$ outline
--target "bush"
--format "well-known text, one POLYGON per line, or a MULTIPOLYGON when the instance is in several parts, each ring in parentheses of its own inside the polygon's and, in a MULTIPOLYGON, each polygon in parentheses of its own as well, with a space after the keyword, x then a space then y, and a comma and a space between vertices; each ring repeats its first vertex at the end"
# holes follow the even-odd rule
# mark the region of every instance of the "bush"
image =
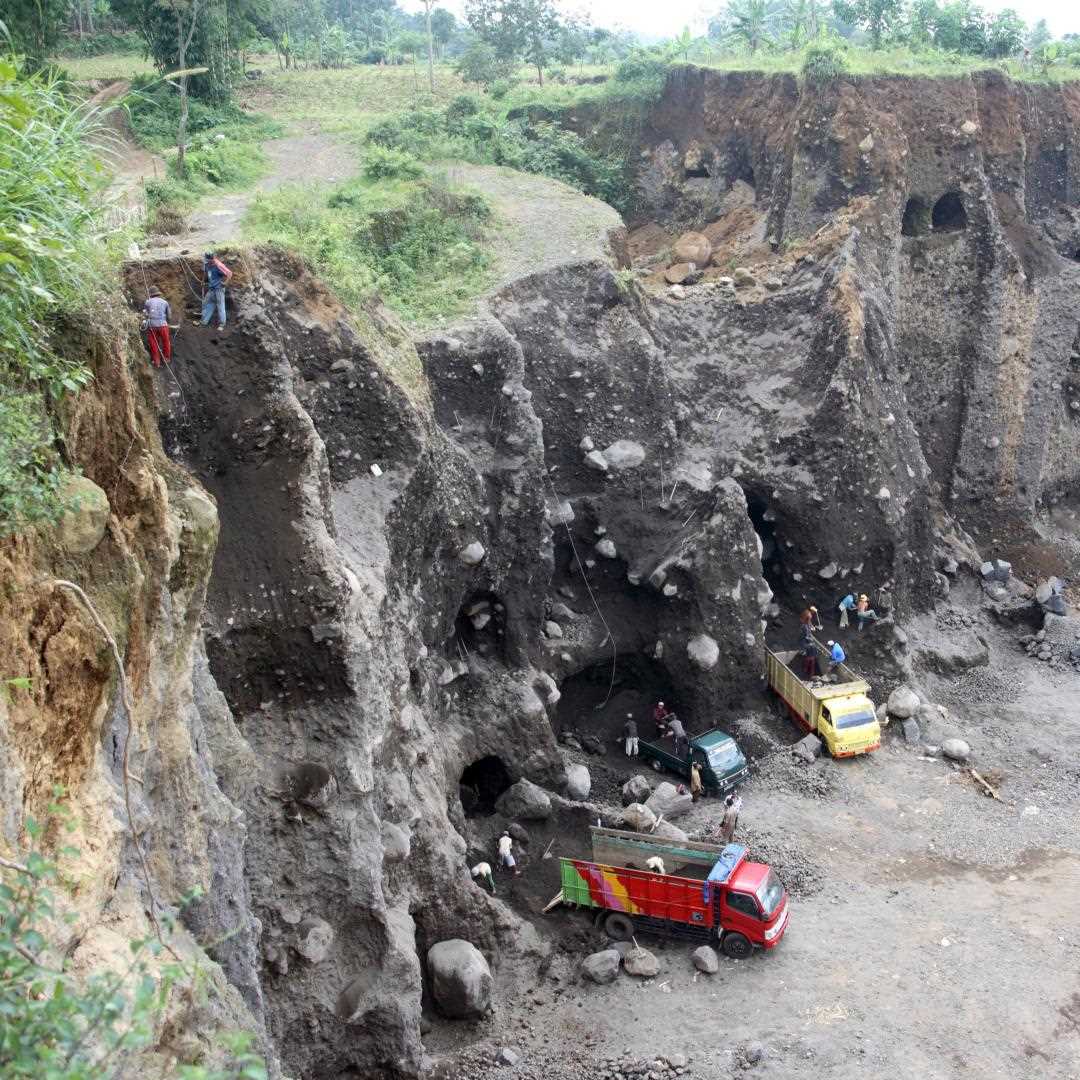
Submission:
MULTIPOLYGON (((46 828, 31 819, 24 826, 31 845, 18 861, 8 860, 0 889, 0 1075, 11 1080, 117 1080, 141 1073, 139 1055, 149 1044, 174 987, 190 995, 198 976, 177 963, 162 962, 165 942, 156 937, 133 942, 125 970, 77 980, 66 972, 64 929, 68 921, 60 898, 66 887, 57 864, 43 854, 42 841, 46 828), (151 959, 162 961, 151 970, 151 959)), ((180 1080, 266 1080, 264 1063, 248 1051, 249 1035, 232 1036, 230 1060, 225 1070, 181 1066, 162 1075, 180 1080)), ((73 828, 60 804, 51 809, 68 828, 73 828)), ((79 853, 64 847, 60 855, 71 859, 79 853)))
POLYGON ((514 61, 500 56, 492 46, 484 42, 478 40, 471 43, 454 64, 455 70, 465 82, 488 86, 501 79, 506 79, 511 76, 515 66, 514 61))
POLYGON ((662 88, 666 80, 670 64, 666 58, 644 49, 634 49, 615 67, 614 80, 618 83, 639 83, 654 87, 658 90, 662 88))
POLYGON ((822 43, 809 46, 805 52, 802 68, 803 75, 811 82, 822 83, 836 80, 844 76, 848 70, 847 61, 840 47, 831 43, 822 43))
POLYGON ((56 403, 67 394, 78 391, 90 379, 87 370, 56 355, 50 344, 50 319, 62 307, 77 311, 96 297, 100 278, 94 255, 96 180, 92 149, 97 119, 68 102, 59 85, 44 75, 20 78, 14 61, 0 59, 0 101, 4 102, 0 131, 0 267, 4 268, 0 297, 0 536, 19 531, 36 522, 55 520, 64 508, 59 494, 66 474, 57 450, 56 403))
POLYGON ((487 258, 481 248, 482 230, 491 213, 480 195, 454 190, 435 179, 403 180, 392 188, 363 179, 346 182, 325 193, 307 186, 285 187, 257 199, 249 221, 255 239, 277 241, 301 252, 347 304, 358 308, 376 293, 407 319, 423 323, 456 311, 486 283, 487 258))
POLYGON ((497 101, 501 101, 510 93, 514 86, 514 81, 509 79, 497 79, 492 83, 488 89, 490 96, 497 101))
MULTIPOLYGON (((185 156, 186 183, 196 189, 210 187, 244 187, 254 182, 263 172, 265 157, 260 147, 254 144, 232 142, 219 135, 213 140, 196 144, 189 148, 185 156)), ((176 161, 170 163, 170 169, 175 175, 176 161)))
POLYGON ((395 179, 414 179, 423 175, 423 168, 414 156, 406 152, 374 145, 365 155, 363 173, 368 180, 395 179))

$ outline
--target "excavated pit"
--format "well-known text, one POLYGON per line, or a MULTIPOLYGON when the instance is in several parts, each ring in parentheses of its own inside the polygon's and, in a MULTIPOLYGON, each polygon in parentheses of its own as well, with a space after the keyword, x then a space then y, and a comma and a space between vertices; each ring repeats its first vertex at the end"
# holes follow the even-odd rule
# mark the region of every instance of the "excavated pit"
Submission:
MULTIPOLYGON (((642 196, 657 224, 693 224, 716 242, 703 282, 673 294, 655 275, 621 289, 611 257, 594 255, 500 289, 472 321, 421 341, 419 360, 403 331, 375 309, 362 336, 304 267, 277 254, 253 253, 234 285, 228 331, 181 331, 172 370, 157 375, 165 447, 215 496, 222 528, 202 624, 211 671, 251 749, 253 762, 234 795, 248 822, 245 874, 262 934, 246 997, 264 996, 267 1030, 292 1076, 414 1077, 422 1064, 423 955, 433 942, 464 935, 505 971, 500 1009, 538 977, 536 927, 574 956, 597 943, 588 920, 537 914, 559 887, 557 854, 586 855, 589 824, 619 804, 618 787, 633 769, 620 740, 628 713, 648 738, 653 704, 664 699, 693 731, 728 726, 785 791, 795 790, 783 747, 798 734, 768 712, 761 690, 764 640, 794 638, 798 608, 815 601, 827 615, 853 585, 871 593, 878 611, 913 620, 934 604, 945 558, 978 565, 967 530, 1076 485, 1077 436, 1060 394, 1076 320, 1062 315, 1080 277, 1072 261, 1048 254, 1037 228, 1052 229, 1057 252, 1080 251, 1080 223, 1038 186, 1024 222, 995 185, 1027 176, 1013 161, 973 165, 963 139, 941 150, 921 116, 858 104, 881 88, 837 88, 807 97, 793 80, 679 70, 643 130, 642 196), (495 860, 499 796, 520 776, 563 794, 570 760, 591 768, 593 806, 564 804, 522 827, 520 879, 500 873, 495 904, 468 877, 469 864, 495 860), (596 735, 602 754, 559 749, 555 735, 596 735), (403 361, 425 389, 404 394, 398 381, 403 361), (750 267, 734 289, 733 266, 750 267)), ((912 661, 884 628, 858 640, 860 668, 887 691, 912 661)), ((148 268, 177 309, 190 302, 181 262, 148 268)), ((1026 519, 1014 541, 1041 555, 1026 519)), ((781 860, 799 861, 772 836, 781 860)))

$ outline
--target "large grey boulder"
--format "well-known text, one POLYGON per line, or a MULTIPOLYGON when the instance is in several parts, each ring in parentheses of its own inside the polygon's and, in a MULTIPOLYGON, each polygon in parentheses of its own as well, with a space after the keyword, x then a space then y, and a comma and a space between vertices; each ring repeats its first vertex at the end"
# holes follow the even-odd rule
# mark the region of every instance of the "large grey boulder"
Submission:
POLYGON ((529 820, 544 820, 551 816, 552 809, 550 795, 540 787, 526 779, 521 779, 501 795, 496 803, 496 810, 507 817, 529 820))
POLYGON ((712 974, 717 972, 719 965, 718 956, 716 950, 710 946, 704 945, 696 949, 692 955, 693 963, 696 969, 704 973, 712 974))
POLYGON ((822 753, 822 742, 815 734, 809 733, 792 746, 793 753, 808 764, 813 764, 822 753))
POLYGON ((645 806, 657 817, 663 816, 667 819, 671 819, 687 813, 693 805, 693 799, 689 793, 680 794, 674 785, 666 781, 659 784, 655 790, 646 801, 645 806))
POLYGON ((434 944, 428 951, 427 960, 433 998, 441 1013, 450 1018, 461 1019, 476 1018, 485 1015, 489 1009, 493 982, 487 961, 476 947, 464 939, 452 939, 434 944))
POLYGON ((296 952, 310 963, 315 964, 322 962, 328 954, 335 937, 334 929, 324 920, 313 916, 303 920, 297 928, 296 952))
POLYGON ((621 819, 623 826, 631 831, 640 832, 648 832, 656 823, 656 816, 648 806, 633 802, 622 811, 621 819))
POLYGON ((607 949, 590 955, 583 960, 582 968, 584 976, 592 982, 602 985, 610 983, 617 977, 621 960, 620 953, 614 949, 607 949))
POLYGON ((588 768, 581 764, 574 763, 566 766, 567 783, 566 788, 569 798, 578 801, 583 801, 588 798, 591 788, 591 778, 588 768))
POLYGON ((603 455, 610 468, 616 471, 621 471, 637 467, 643 463, 646 457, 644 447, 639 443, 632 440, 622 439, 613 443, 603 450, 603 455))
POLYGON ((66 553, 74 555, 86 554, 94 549, 104 537, 110 513, 108 498, 103 490, 86 477, 75 475, 67 480, 60 492, 61 498, 68 507, 56 527, 56 540, 66 553))
POLYGON ((671 843, 683 843, 689 839, 688 834, 674 825, 669 820, 665 819, 658 822, 652 830, 651 834, 655 839, 667 841, 671 843))
POLYGON ((899 719, 906 719, 913 716, 918 710, 920 702, 917 694, 907 686, 901 686, 894 690, 890 695, 887 702, 887 710, 890 715, 899 719))
POLYGON ((467 545, 458 552, 458 559, 464 564, 468 566, 474 566, 479 564, 484 558, 486 553, 484 547, 477 540, 467 545))
POLYGON ((719 646, 716 640, 707 634, 698 634, 687 643, 687 652, 689 659, 694 666, 701 670, 709 670, 717 664, 720 654, 719 646))
POLYGON ((635 775, 622 786, 622 801, 624 806, 628 806, 633 803, 644 803, 651 793, 651 786, 649 781, 641 775, 635 775))
POLYGON ((971 749, 969 744, 964 740, 956 737, 946 739, 942 744, 942 751, 945 756, 955 761, 964 762, 970 758, 971 754, 971 749))
POLYGON ((660 967, 659 962, 653 953, 642 947, 638 947, 623 955, 623 966, 628 974, 646 978, 652 978, 659 974, 660 967))

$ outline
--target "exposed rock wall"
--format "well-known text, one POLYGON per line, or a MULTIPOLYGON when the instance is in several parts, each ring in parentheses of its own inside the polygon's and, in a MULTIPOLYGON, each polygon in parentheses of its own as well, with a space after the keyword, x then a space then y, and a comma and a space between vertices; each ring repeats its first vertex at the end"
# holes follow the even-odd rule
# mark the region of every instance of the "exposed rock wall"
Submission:
POLYGON ((866 351, 880 354, 880 372, 899 381, 897 421, 915 427, 936 496, 959 515, 977 522, 997 522, 1018 510, 1028 514, 1068 493, 1075 501, 1080 410, 1070 407, 1076 396, 1077 321, 1071 299, 1080 283, 1077 126, 1080 119, 1080 93, 1075 84, 1049 86, 1015 83, 992 71, 956 79, 863 78, 807 87, 793 76, 766 76, 682 68, 674 71, 646 129, 641 184, 644 213, 672 226, 699 226, 726 213, 735 181, 752 184, 761 228, 755 263, 777 262, 820 232, 847 223, 828 257, 856 258, 850 304, 865 307, 866 351), (948 221, 946 197, 960 202, 965 222, 948 221))

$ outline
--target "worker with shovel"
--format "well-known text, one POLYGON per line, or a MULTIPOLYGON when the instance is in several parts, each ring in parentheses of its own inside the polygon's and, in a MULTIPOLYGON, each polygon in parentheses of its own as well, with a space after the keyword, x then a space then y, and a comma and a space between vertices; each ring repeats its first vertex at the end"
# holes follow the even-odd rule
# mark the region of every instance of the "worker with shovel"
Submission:
POLYGON ((204 254, 203 270, 206 290, 203 297, 201 325, 208 326, 216 309, 218 317, 219 329, 224 329, 226 324, 225 286, 232 276, 232 272, 216 255, 212 250, 204 254))

